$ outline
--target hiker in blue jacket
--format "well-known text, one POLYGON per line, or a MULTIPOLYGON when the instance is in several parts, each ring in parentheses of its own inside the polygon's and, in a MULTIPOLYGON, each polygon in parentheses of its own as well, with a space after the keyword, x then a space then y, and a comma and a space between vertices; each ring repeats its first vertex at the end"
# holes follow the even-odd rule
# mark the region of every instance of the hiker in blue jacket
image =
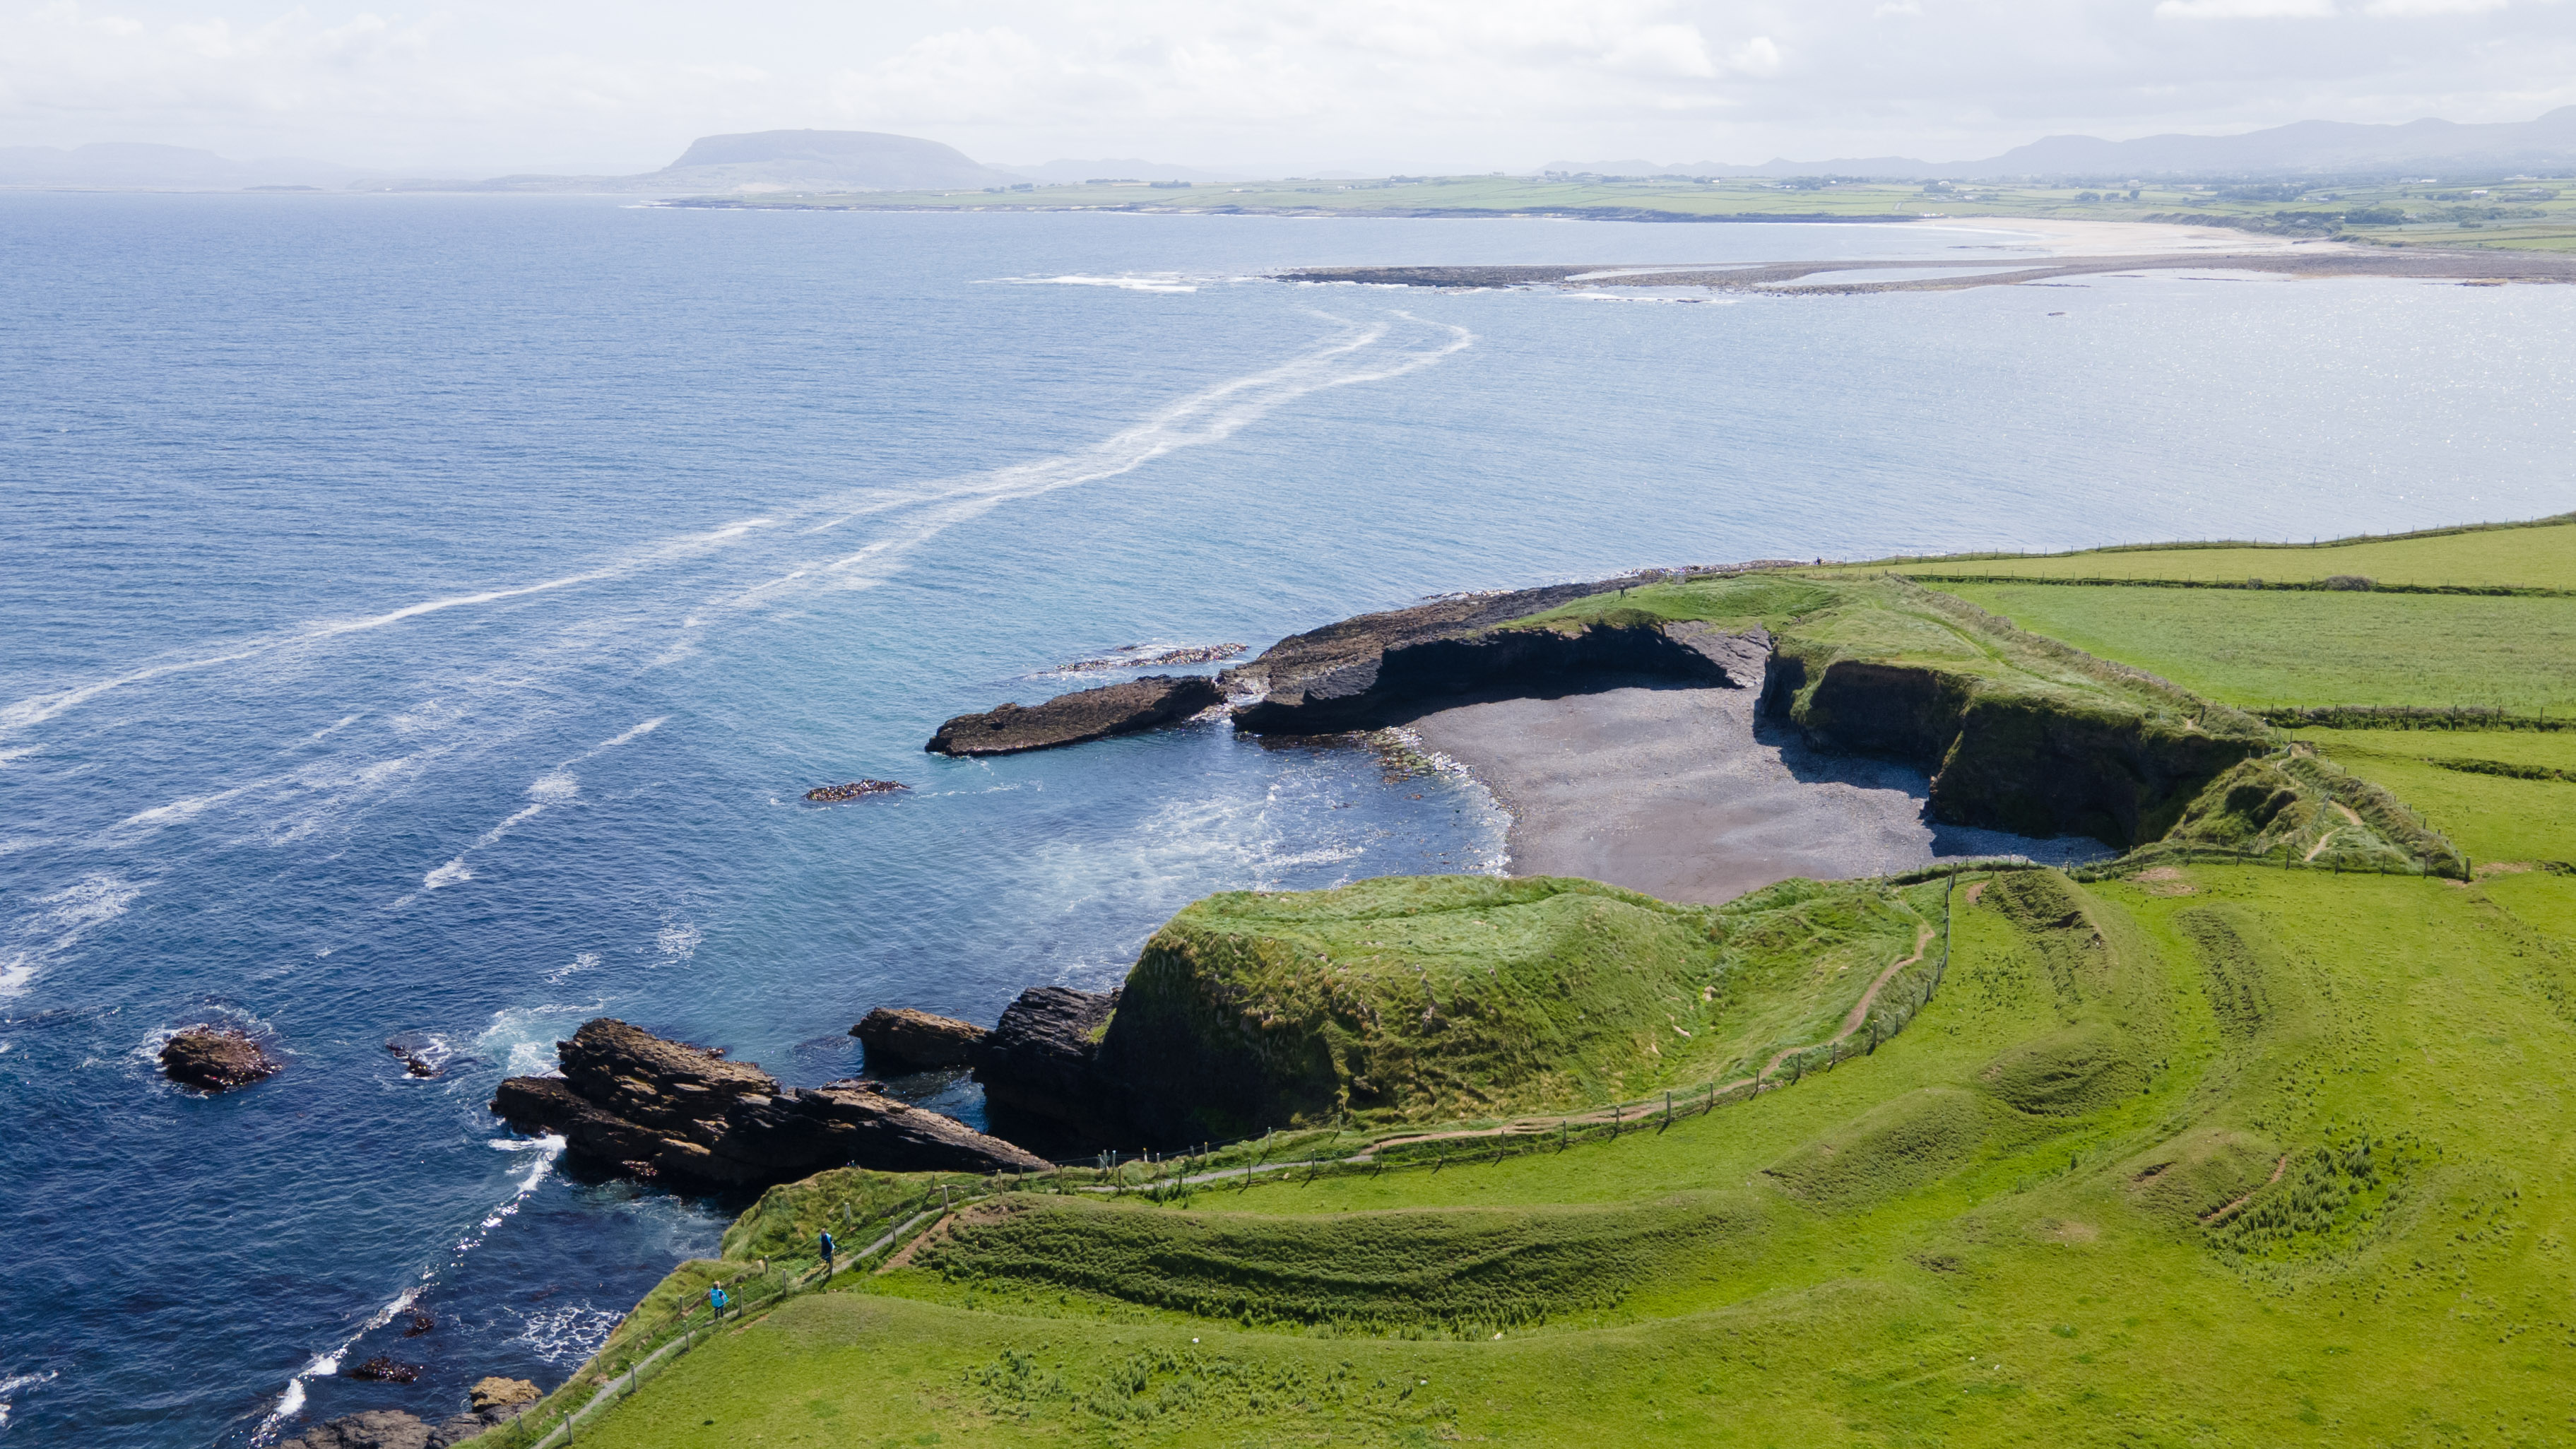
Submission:
POLYGON ((827 1276, 833 1271, 836 1245, 833 1237, 827 1229, 819 1234, 820 1250, 827 1276))
POLYGON ((728 1296, 721 1284, 711 1285, 709 1292, 709 1300, 714 1317, 721 1319, 728 1304, 728 1296))

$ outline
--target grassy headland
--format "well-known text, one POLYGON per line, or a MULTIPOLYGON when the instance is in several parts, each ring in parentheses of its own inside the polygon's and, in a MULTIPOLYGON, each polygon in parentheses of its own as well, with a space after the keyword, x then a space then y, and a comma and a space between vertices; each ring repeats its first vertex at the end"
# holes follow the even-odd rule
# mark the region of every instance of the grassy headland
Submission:
MULTIPOLYGON (((2180 808, 2176 838, 2274 856, 2272 865, 2197 863, 2169 842, 2080 881, 2050 870, 1971 870, 1952 881, 1787 883, 1718 907, 1677 907, 1574 881, 1379 881, 1324 894, 1215 897, 1183 913, 1146 952, 1181 1000, 1225 1005, 1251 1056, 1322 1072, 1317 1125, 1174 1162, 946 1187, 980 1199, 945 1215, 933 1179, 842 1170, 771 1191, 726 1238, 724 1261, 685 1265, 518 1437, 630 1366, 705 1282, 799 1268, 820 1225, 853 1244, 892 1224, 911 1246, 677 1352, 580 1430, 596 1445, 1514 1443, 2247 1445, 2560 1441, 2576 1358, 2576 1157, 2564 1149, 2576 1087, 2576 866, 2576 731, 2314 730, 2232 765, 2180 808), (2372 855, 2423 844, 2419 815, 2479 861, 2473 880, 2378 873, 2372 855), (1356 1112, 1338 1094, 1380 1070, 1399 1101, 1356 1112), (1832 1052, 1797 1051, 1867 1015, 1873 1028, 1832 1052), (1590 1106, 1670 1090, 1684 1111, 1590 1106), (1772 1091, 1720 1090, 1765 1067, 1772 1091)), ((1950 692, 2178 731, 2206 714, 2188 695, 1893 579, 1779 574, 1669 582, 1579 601, 1506 628, 1635 628, 1675 620, 1771 628, 1810 686, 1840 665, 1956 681, 1950 692)), ((2229 680, 2212 642, 2149 607, 2175 597, 2382 606, 2390 595, 2012 585, 2080 600, 2081 622, 2115 654, 2140 638, 2229 680)), ((2514 533, 2372 543, 2379 572, 2464 588, 2522 576, 2514 533), (2445 539, 2497 541, 2492 559, 2445 539)), ((2492 612, 2451 619, 2485 659, 2523 622, 2492 612)), ((2348 645, 2312 673, 2372 683, 2367 656, 2348 645)), ((2411 595, 2404 602, 2576 607, 2576 600, 2411 595)))

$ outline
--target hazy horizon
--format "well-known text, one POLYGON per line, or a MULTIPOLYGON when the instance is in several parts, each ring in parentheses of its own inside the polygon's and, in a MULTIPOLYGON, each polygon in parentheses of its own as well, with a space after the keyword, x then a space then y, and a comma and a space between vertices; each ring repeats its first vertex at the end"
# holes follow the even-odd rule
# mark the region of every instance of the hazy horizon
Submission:
POLYGON ((433 12, 378 11, 335 0, 279 12, 205 0, 87 5, 17 1, 0 10, 0 147, 142 142, 413 175, 616 174, 658 170, 703 134, 797 128, 879 130, 936 140, 999 167, 1111 156, 1244 174, 1529 171, 1553 161, 1761 162, 1903 155, 1935 163, 1983 158, 2048 135, 2231 134, 2300 120, 2518 122, 2576 100, 2576 9, 2563 0, 2088 0, 2044 6, 1914 0, 1843 0, 1822 4, 1409 0, 1315 4, 1295 13, 1151 3, 1044 7, 1004 0, 938 8, 787 4, 750 19, 692 5, 506 7, 475 0, 433 12))

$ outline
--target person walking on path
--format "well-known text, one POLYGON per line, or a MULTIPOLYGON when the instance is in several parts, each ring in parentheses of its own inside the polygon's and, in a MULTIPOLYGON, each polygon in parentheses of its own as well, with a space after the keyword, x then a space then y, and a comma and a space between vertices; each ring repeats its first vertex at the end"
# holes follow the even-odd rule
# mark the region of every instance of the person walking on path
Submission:
POLYGON ((709 1290, 709 1300, 713 1316, 718 1319, 722 1317, 728 1304, 728 1296, 721 1284, 713 1284, 709 1290))
POLYGON ((828 1230, 822 1230, 819 1236, 820 1249, 826 1276, 830 1276, 834 1269, 836 1245, 832 1235, 828 1230))

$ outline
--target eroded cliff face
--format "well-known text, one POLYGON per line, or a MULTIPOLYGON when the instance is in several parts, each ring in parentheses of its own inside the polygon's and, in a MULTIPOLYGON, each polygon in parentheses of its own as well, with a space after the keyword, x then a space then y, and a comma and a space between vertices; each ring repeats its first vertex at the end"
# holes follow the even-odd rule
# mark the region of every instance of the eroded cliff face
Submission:
POLYGON ((1234 709, 1237 727, 1257 733, 1317 734, 1380 727, 1456 703, 1460 697, 1498 690, 1531 694, 1581 686, 1586 675, 1630 673, 1688 680, 1720 687, 1755 687, 1761 680, 1770 640, 1761 629, 1731 632, 1698 621, 1593 623, 1574 628, 1498 628, 1494 626, 1617 588, 1613 581, 1440 602, 1386 614, 1365 616, 1281 641, 1250 664, 1227 672, 1223 680, 1234 690, 1260 689, 1263 697, 1234 709))
POLYGON ((1792 637, 1775 652, 1764 686, 1763 710, 1794 725, 1820 750, 1903 759, 1930 774, 1930 807, 1935 819, 2038 837, 2082 834, 2124 850, 2160 839, 2208 784, 2240 761, 2271 748, 2269 739, 2254 722, 2233 717, 2205 729, 2192 700, 2177 690, 2171 710, 2116 709, 2078 698, 1998 689, 1976 673, 1929 664, 1842 658, 1792 637))

